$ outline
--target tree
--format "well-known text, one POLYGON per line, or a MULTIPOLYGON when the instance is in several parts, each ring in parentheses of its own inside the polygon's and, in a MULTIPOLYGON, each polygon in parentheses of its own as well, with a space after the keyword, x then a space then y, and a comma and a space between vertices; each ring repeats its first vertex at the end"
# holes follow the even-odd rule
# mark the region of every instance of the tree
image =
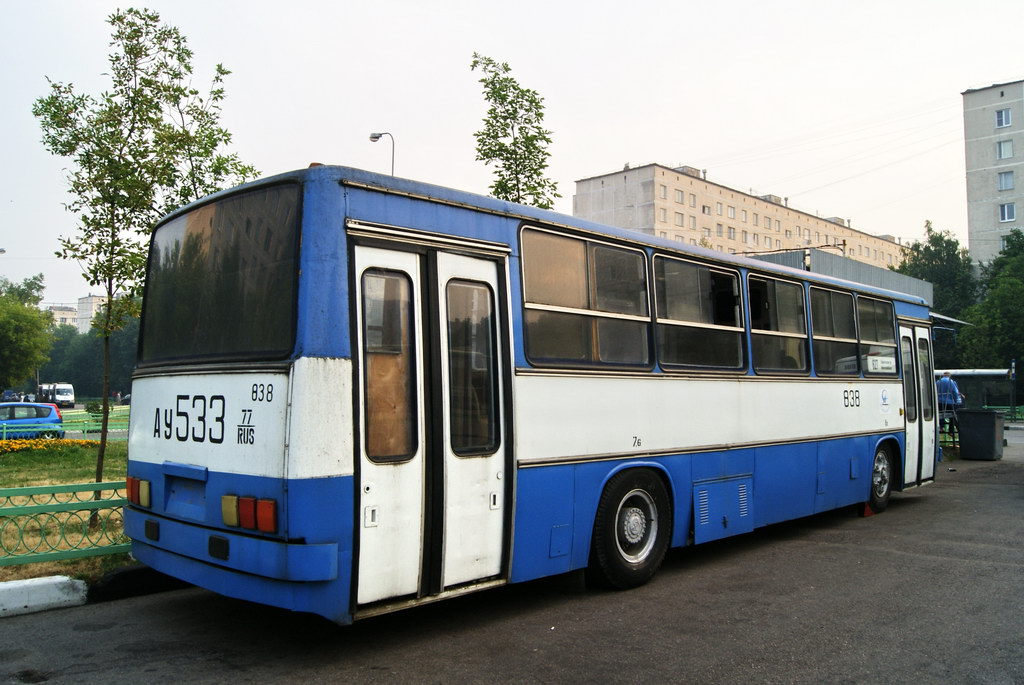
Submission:
POLYGON ((1004 248, 991 263, 983 268, 982 289, 983 296, 980 302, 964 312, 963 318, 973 325, 964 329, 961 335, 965 363, 975 368, 1008 368, 1012 359, 1020 359, 1024 349, 1024 308, 1020 307, 1024 299, 1024 234, 1015 229, 1006 239, 1004 248))
POLYGON ((42 297, 43 287, 43 275, 39 274, 24 280, 20 285, 0 276, 0 388, 7 388, 23 383, 46 361, 51 342, 48 332, 51 315, 36 308, 42 297))
MULTIPOLYGON (((68 351, 76 338, 80 335, 74 325, 62 324, 51 328, 50 333, 52 344, 49 355, 49 359, 39 370, 40 380, 44 382, 57 382, 68 381, 75 385, 78 394, 83 395, 89 394, 71 379, 70 371, 79 371, 67 363, 68 351)), ((97 375, 97 380, 102 376, 97 375)))
MULTIPOLYGON (((948 231, 935 231, 930 221, 925 221, 925 241, 916 241, 908 247, 904 260, 894 271, 932 283, 934 288, 932 308, 935 312, 958 319, 962 318, 964 311, 976 302, 978 287, 968 250, 948 231)), ((941 326, 935 329, 935 364, 937 368, 957 368, 962 366, 962 351, 957 332, 941 326)))
POLYGON ((974 276, 972 262, 967 248, 962 246, 951 232, 934 230, 930 221, 925 222, 926 235, 924 242, 916 241, 910 245, 903 261, 894 271, 932 283, 934 287, 933 311, 959 319, 963 311, 975 303, 977 295, 977 282, 974 276))
POLYGON ((102 336, 104 425, 97 461, 97 481, 102 480, 110 383, 110 336, 135 314, 146 261, 145 239, 161 215, 213 191, 254 177, 255 169, 220 151, 230 140, 230 134, 219 125, 220 104, 224 96, 223 79, 229 72, 217 64, 209 93, 204 98, 191 84, 193 55, 178 28, 161 23, 158 13, 148 10, 129 9, 111 14, 110 88, 97 96, 78 93, 71 84, 50 81, 50 94, 35 101, 32 109, 42 128, 44 145, 51 153, 71 159, 68 181, 72 199, 65 207, 78 216, 79 232, 60 239, 59 257, 79 261, 89 285, 101 287, 107 302, 94 324, 102 336))
POLYGON ((489 165, 495 163, 495 179, 490 188, 495 198, 550 209, 555 199, 562 196, 557 193, 557 184, 543 176, 550 154, 546 148, 551 142, 550 131, 543 128, 544 109, 543 98, 534 90, 521 87, 515 78, 510 76, 510 66, 474 52, 470 70, 480 69, 483 75, 479 81, 483 86, 483 97, 489 105, 483 128, 474 134, 477 142, 476 159, 489 165))

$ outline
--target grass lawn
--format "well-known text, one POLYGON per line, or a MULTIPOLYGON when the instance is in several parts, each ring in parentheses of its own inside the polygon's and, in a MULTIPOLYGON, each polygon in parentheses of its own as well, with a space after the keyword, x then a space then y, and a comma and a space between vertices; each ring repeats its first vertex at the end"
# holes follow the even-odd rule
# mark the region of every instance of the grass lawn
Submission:
MULTIPOLYGON (((77 484, 94 482, 99 441, 59 440, 45 441, 41 440, 23 441, 0 441, 0 488, 9 488, 40 485, 77 484)), ((0 567, 0 581, 56 575, 67 575, 88 580, 94 579, 115 568, 135 563, 124 553, 77 560, 32 563, 0 567)), ((127 441, 112 440, 108 443, 105 455, 103 481, 125 480, 127 461, 127 441)))
MULTIPOLYGON (((29 441, 0 441, 0 488, 20 487, 36 485, 71 484, 94 482, 99 441, 59 440, 45 441, 33 440, 29 441), (4 451, 22 444, 41 447, 37 449, 19 449, 15 451, 4 451)), ((127 442, 123 440, 110 440, 107 445, 104 462, 103 481, 125 480, 127 464, 127 442)))

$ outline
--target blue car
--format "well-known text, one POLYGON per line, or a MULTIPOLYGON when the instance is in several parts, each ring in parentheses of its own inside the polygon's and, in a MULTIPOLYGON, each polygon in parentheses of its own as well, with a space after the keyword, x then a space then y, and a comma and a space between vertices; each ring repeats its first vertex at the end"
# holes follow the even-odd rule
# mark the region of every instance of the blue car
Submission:
POLYGON ((54 404, 18 402, 0 403, 0 439, 29 439, 40 438, 47 439, 64 438, 62 416, 58 408, 54 404))

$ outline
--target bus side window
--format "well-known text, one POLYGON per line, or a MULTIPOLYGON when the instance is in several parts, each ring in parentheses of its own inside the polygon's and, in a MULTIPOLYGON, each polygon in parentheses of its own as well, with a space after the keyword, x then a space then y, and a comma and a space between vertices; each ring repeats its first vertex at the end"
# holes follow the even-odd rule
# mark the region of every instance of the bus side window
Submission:
POLYGON ((750 301, 752 354, 754 368, 758 371, 806 372, 808 368, 807 351, 807 333, 804 315, 805 309, 803 288, 798 284, 766 278, 750 277, 748 283, 750 301))

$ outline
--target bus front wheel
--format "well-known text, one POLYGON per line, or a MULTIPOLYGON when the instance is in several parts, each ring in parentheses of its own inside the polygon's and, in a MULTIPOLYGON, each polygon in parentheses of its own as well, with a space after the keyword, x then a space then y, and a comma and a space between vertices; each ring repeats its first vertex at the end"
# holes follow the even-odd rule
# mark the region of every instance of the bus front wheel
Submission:
POLYGON ((885 510, 888 504, 892 491, 893 472, 892 459, 887 448, 879 446, 876 450, 873 462, 871 481, 871 491, 868 505, 872 512, 879 513, 885 510))
POLYGON ((650 469, 632 469, 620 473, 611 479, 602 494, 595 519, 588 574, 588 578, 598 584, 618 589, 626 589, 639 586, 649 581, 661 565, 669 544, 672 525, 671 506, 666 489, 660 477, 650 469))

